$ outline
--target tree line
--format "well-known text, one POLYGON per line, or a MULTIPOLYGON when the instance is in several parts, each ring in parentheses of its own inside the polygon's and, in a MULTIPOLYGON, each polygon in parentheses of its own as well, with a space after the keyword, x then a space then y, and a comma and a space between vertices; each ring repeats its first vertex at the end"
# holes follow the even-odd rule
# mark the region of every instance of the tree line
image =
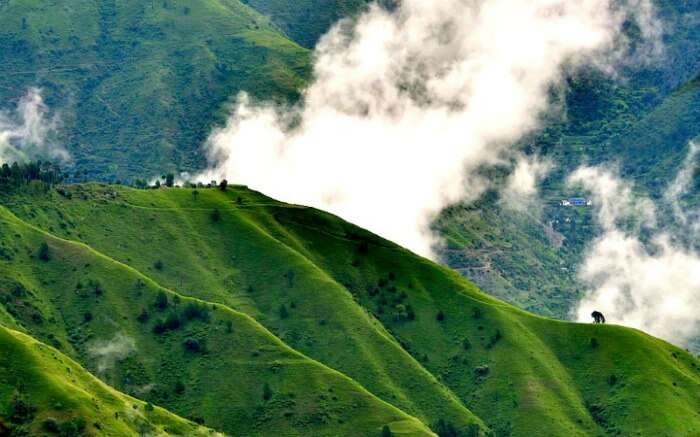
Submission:
POLYGON ((64 175, 58 165, 50 162, 35 161, 24 163, 15 162, 11 164, 5 163, 0 166, 0 185, 5 186, 12 186, 16 187, 27 184, 33 181, 40 181, 48 185, 60 183, 64 180, 64 175))
MULTIPOLYGON (((64 182, 69 183, 78 181, 80 178, 78 172, 73 178, 69 173, 63 172, 59 165, 51 162, 38 160, 24 163, 15 162, 11 163, 3 163, 0 167, 0 187, 6 189, 9 187, 18 187, 28 184, 33 181, 38 181, 50 186, 64 182)), ((155 180, 151 185, 144 179, 137 179, 132 183, 123 184, 120 182, 116 182, 117 185, 130 185, 136 188, 145 189, 157 189, 163 187, 177 187, 174 174, 168 173, 155 180)), ((225 179, 219 182, 213 181, 208 183, 196 182, 184 182, 182 187, 189 188, 217 188, 223 191, 227 191, 228 183, 225 179)))

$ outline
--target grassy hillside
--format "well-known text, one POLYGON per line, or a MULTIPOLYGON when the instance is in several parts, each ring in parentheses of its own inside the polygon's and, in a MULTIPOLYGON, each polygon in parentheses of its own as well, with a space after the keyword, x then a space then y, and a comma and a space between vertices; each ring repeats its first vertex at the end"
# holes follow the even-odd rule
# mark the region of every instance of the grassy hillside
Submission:
POLYGON ((55 349, 39 342, 22 333, 0 326, 0 435, 62 435, 66 436, 89 435, 123 436, 130 435, 175 435, 192 436, 216 435, 213 431, 173 415, 163 409, 119 393, 90 374, 78 364, 55 349))
POLYGON ((148 178, 169 170, 199 168, 205 163, 198 148, 215 123, 222 120, 227 102, 243 90, 263 98, 294 99, 308 74, 308 51, 287 38, 261 14, 236 0, 167 0, 158 3, 127 0, 93 0, 40 2, 28 0, 0 1, 0 104, 4 110, 24 94, 29 87, 41 87, 48 105, 60 116, 59 142, 70 150, 77 169, 91 177, 106 179, 143 177, 148 178))
MULTIPOLYGON (((161 2, 66 0, 51 1, 7 0, 0 4, 0 109, 10 108, 30 87, 38 86, 61 121, 57 140, 70 150, 78 180, 134 180, 182 170, 194 171, 205 165, 200 146, 214 125, 224 120, 229 102, 242 90, 264 99, 296 100, 310 73, 310 49, 335 20, 358 13, 367 4, 367 0, 243 0, 168 0, 161 2)), ((549 156, 558 165, 545 198, 568 194, 562 187, 561 178, 576 165, 611 160, 626 163, 625 171, 652 191, 675 170, 682 159, 686 140, 697 135, 697 93, 684 91, 700 67, 700 9, 695 1, 654 2, 663 21, 664 58, 649 63, 641 62, 626 65, 615 79, 593 71, 580 71, 567 79, 566 116, 545 121, 543 129, 520 143, 522 150, 549 156)), ((566 237, 562 250, 549 247, 544 230, 559 219, 557 210, 541 219, 527 216, 515 217, 494 203, 482 202, 476 214, 472 207, 451 209, 438 223, 451 245, 444 259, 489 293, 541 314, 565 317, 571 302, 581 293, 572 269, 590 232, 579 232, 589 224, 581 221, 575 230, 554 229, 566 237), (483 244, 484 225, 494 240, 483 244), (528 276, 534 267, 538 278, 528 276), (484 275, 487 264, 495 268, 484 275)), ((630 24, 625 30, 634 45, 638 42, 639 30, 630 24)))
POLYGON ((313 48, 320 37, 335 23, 342 18, 349 17, 355 14, 368 4, 370 0, 299 0, 291 2, 284 0, 244 0, 243 2, 267 16, 287 35, 293 40, 304 47, 313 48))
POLYGON ((456 274, 321 211, 280 203, 239 186, 224 192, 214 189, 170 189, 142 191, 113 186, 79 185, 56 191, 4 195, 3 277, 33 297, 20 306, 15 298, 4 299, 5 324, 20 328, 45 341, 58 343, 61 350, 119 389, 187 417, 203 418, 207 426, 230 433, 234 428, 254 432, 273 425, 294 431, 312 429, 314 435, 351 429, 367 435, 378 435, 383 425, 417 434, 429 427, 446 435, 451 427, 471 436, 484 424, 494 435, 690 435, 700 433, 700 362, 686 352, 634 330, 619 327, 570 324, 538 318, 485 295, 456 274), (120 332, 136 345, 104 371, 90 352, 120 332), (181 325, 174 329, 156 327, 178 313, 181 325), (41 261, 41 241, 48 242, 49 260, 41 261), (167 294, 167 307, 155 303, 160 290, 167 294), (200 317, 189 305, 203 305, 208 316, 200 317), (334 407, 350 397, 355 408, 334 407), (224 389, 229 381, 236 381, 236 390, 224 389), (179 380, 185 388, 173 390, 179 380), (264 400, 266 382, 270 399, 264 400))
POLYGON ((352 380, 290 349, 251 318, 226 307, 181 296, 162 288, 138 272, 83 245, 53 237, 20 222, 5 211, 1 216, 4 237, 1 245, 13 262, 2 265, 4 305, 13 325, 51 344, 82 363, 92 372, 119 389, 229 434, 269 435, 282 428, 294 434, 343 435, 352 431, 362 435, 378 434, 384 424, 413 435, 429 433, 423 424, 394 407, 377 399, 352 380), (49 259, 42 261, 32 249, 41 245, 47 243, 49 259))

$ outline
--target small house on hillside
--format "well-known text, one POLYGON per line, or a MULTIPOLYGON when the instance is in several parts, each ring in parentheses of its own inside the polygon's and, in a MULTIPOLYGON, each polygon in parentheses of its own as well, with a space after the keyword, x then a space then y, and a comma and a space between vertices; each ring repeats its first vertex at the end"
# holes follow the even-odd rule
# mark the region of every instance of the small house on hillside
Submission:
POLYGON ((578 197, 571 197, 573 198, 564 199, 559 202, 561 206, 569 207, 573 206, 574 207, 587 207, 592 205, 592 201, 589 199, 578 197))

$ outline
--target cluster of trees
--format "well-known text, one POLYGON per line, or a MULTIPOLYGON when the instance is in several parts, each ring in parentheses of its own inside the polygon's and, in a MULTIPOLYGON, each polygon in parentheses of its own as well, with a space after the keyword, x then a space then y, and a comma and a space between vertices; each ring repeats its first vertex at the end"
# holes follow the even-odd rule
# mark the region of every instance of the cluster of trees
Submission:
MULTIPOLYGON (((176 185, 175 175, 172 173, 168 173, 163 175, 151 185, 144 179, 135 179, 133 186, 140 189, 157 189, 163 187, 177 187, 180 185, 176 185)), ((218 187, 221 191, 226 191, 228 186, 228 181, 225 179, 220 182, 214 181, 208 183, 196 182, 184 182, 183 185, 186 188, 214 188, 218 187)))
MULTIPOLYGON (((158 319, 153 327, 153 332, 158 335, 163 334, 168 331, 175 331, 188 322, 195 320, 199 320, 207 324, 210 319, 209 309, 203 304, 193 303, 189 303, 180 311, 178 308, 180 301, 179 297, 175 296, 171 304, 166 293, 161 290, 156 296, 153 306, 158 312, 165 312, 170 306, 170 310, 166 317, 158 319)), ((144 308, 136 319, 140 322, 145 324, 151 318, 148 310, 144 308)), ((187 349, 194 350, 187 345, 185 345, 187 349)))
MULTIPOLYGON (((51 162, 38 160, 25 163, 14 162, 12 163, 5 163, 0 166, 0 187, 16 187, 27 184, 33 181, 39 181, 49 186, 65 182, 79 182, 81 178, 80 171, 76 172, 74 177, 62 171, 59 165, 51 162)), ((163 187, 178 187, 174 173, 168 173, 163 175, 151 185, 146 179, 136 179, 133 183, 134 187, 142 189, 157 189, 163 187)), ((196 182, 185 182, 182 187, 189 188, 217 188, 222 191, 226 191, 228 187, 228 181, 225 179, 219 182, 213 181, 208 183, 196 182)))
POLYGON ((5 163, 0 167, 0 185, 7 186, 18 186, 26 184, 32 181, 39 181, 51 186, 64 180, 64 176, 59 166, 53 163, 38 161, 33 162, 21 163, 15 162, 11 164, 5 163))

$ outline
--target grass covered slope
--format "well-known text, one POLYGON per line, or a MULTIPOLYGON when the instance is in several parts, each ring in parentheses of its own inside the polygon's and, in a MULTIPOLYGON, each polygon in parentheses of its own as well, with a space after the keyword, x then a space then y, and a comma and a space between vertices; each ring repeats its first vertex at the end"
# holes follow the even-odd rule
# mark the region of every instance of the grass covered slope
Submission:
MULTIPOLYGON (((420 422, 443 434, 455 429, 469 436, 484 422, 495 435, 692 435, 700 432, 700 363, 686 352, 634 330, 619 327, 570 324, 533 316, 484 294, 460 276, 328 214, 316 210, 280 203, 242 187, 231 187, 228 191, 175 189, 141 191, 112 186, 82 185, 63 188, 63 196, 55 192, 4 196, 3 204, 17 216, 16 227, 30 224, 62 238, 81 241, 111 258, 104 264, 78 259, 65 265, 69 251, 58 243, 93 253, 91 248, 59 240, 50 243, 51 260, 39 262, 41 233, 28 242, 23 235, 21 248, 10 250, 17 237, 4 238, 8 276, 47 297, 39 304, 72 314, 56 324, 70 328, 55 335, 71 356, 88 361, 88 344, 111 323, 118 323, 143 348, 155 351, 147 357, 119 360, 103 379, 128 392, 153 382, 158 388, 140 396, 187 418, 207 410, 206 396, 190 387, 220 376, 210 367, 210 355, 194 353, 195 360, 180 360, 181 354, 193 354, 186 340, 206 338, 207 353, 215 354, 226 345, 218 340, 230 312, 248 320, 282 348, 290 347, 352 378, 352 391, 373 393, 367 405, 394 405, 364 428, 379 432, 381 422, 407 424, 419 433, 420 422), (208 310, 207 323, 195 316, 176 329, 154 335, 155 324, 173 310, 170 302, 163 312, 154 305, 159 284, 180 293, 177 313, 194 298, 217 304, 217 310, 208 310), (173 393, 173 374, 187 383, 183 394, 173 393), (99 297, 92 296, 96 279, 104 290, 99 297), (145 325, 137 320, 144 308, 150 315, 145 325), (87 323, 84 315, 88 302, 93 317, 87 323), (134 286, 139 278, 145 285, 142 291, 134 286), (102 314, 102 299, 111 312, 102 314)), ((292 371, 277 379, 265 372, 244 373, 252 385, 242 390, 252 396, 245 406, 272 405, 259 400, 266 381, 275 396, 289 389, 300 403, 308 376, 294 380, 292 371)), ((40 338, 48 338, 45 325, 37 325, 28 309, 4 304, 8 317, 40 338)), ((352 428, 359 411, 339 418, 352 428)), ((239 346, 216 358, 242 355, 239 346)), ((326 417, 325 430, 340 425, 326 417)), ((207 417, 204 423, 216 429, 221 429, 207 417)), ((233 336, 242 328, 233 320, 233 336)))
POLYGON ((59 348, 116 388, 231 435, 272 435, 280 430, 293 435, 309 433, 313 435, 378 435, 384 425, 406 435, 426 435, 430 432, 421 422, 373 396, 353 380, 292 350, 249 317, 225 307, 181 296, 162 288, 145 276, 81 244, 56 238, 24 224, 5 211, 0 213, 4 237, 0 245, 8 262, 0 264, 4 305, 17 327, 59 348), (31 249, 38 245, 38 255, 31 249))
POLYGON ((368 5, 369 0, 299 0, 295 1, 279 0, 245 0, 244 2, 270 18, 272 22, 294 41, 307 48, 313 48, 321 36, 334 24, 342 18, 351 17, 368 5))
POLYGON ((464 405, 404 350, 396 340, 362 308, 358 306, 346 289, 310 260, 308 253, 298 251, 295 245, 282 244, 266 226, 275 223, 274 214, 280 204, 255 192, 232 188, 226 194, 216 190, 202 190, 195 200, 190 190, 137 191, 93 186, 72 186, 70 201, 59 196, 42 204, 33 204, 27 212, 36 215, 37 222, 46 224, 45 229, 69 238, 80 238, 95 248, 147 274, 163 285, 187 295, 226 305, 251 315, 293 348, 346 374, 385 401, 430 424, 443 419, 466 427, 477 421, 464 405), (56 215, 62 214, 61 224, 47 225, 56 215), (60 212, 62 200, 75 207, 60 212), (215 222, 212 215, 218 208, 221 217, 215 222), (132 223, 128 227, 116 225, 123 222, 132 223), (82 226, 88 219, 92 225, 82 226))
POLYGON ((48 105, 60 116, 59 143, 69 149, 79 170, 103 179, 151 177, 167 170, 200 168, 204 161, 198 148, 211 130, 211 126, 226 115, 225 104, 243 90, 261 98, 294 99, 309 72, 309 52, 287 38, 265 17, 237 0, 170 0, 155 2, 124 0, 91 0, 39 2, 28 0, 0 1, 0 105, 4 110, 25 93, 29 87, 41 87, 48 105))
POLYGON ((593 434, 648 435, 693 435, 700 432, 700 362, 686 352, 634 330, 620 327, 572 324, 536 317, 484 295, 453 272, 416 257, 404 250, 380 240, 370 244, 365 256, 358 256, 356 243, 340 238, 329 239, 309 225, 311 220, 317 228, 328 229, 336 220, 321 212, 314 220, 290 209, 293 219, 285 220, 287 229, 315 250, 316 261, 352 291, 358 301, 378 318, 424 366, 456 394, 499 435, 589 435, 593 434), (411 306, 416 319, 408 320, 402 316, 402 309, 411 306), (351 258, 356 270, 341 266, 351 258), (405 291, 407 297, 399 304, 395 303, 405 291), (657 406, 662 398, 665 407, 658 411, 657 406), (648 390, 645 384, 654 384, 654 390, 648 390))
POLYGON ((89 373, 78 364, 58 351, 22 333, 0 326, 0 428, 0 435, 104 435, 109 436, 146 435, 216 435, 212 431, 176 416, 162 409, 127 396, 109 387, 89 373))

